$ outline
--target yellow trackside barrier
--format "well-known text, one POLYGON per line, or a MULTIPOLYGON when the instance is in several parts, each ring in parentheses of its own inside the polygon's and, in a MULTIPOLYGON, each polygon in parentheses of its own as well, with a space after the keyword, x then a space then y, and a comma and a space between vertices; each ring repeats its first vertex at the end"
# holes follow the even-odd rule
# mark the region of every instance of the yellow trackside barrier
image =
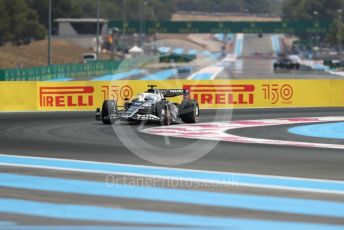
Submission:
POLYGON ((38 109, 36 104, 37 98, 37 87, 35 82, 0 82, 0 111, 35 111, 38 109))
MULTIPOLYGON (((147 85, 156 85, 160 88, 183 88, 189 90, 192 98, 196 98, 202 109, 231 108, 267 108, 290 107, 337 107, 344 106, 344 80, 208 80, 200 80, 198 81, 190 80, 144 81, 138 80, 121 81, 93 82, 86 81, 68 82, 0 82, 0 111, 55 111, 78 110, 93 110, 97 107, 100 107, 104 99, 117 99, 119 105, 123 104, 125 98, 130 98, 139 93, 143 92, 147 89, 147 85)), ((181 101, 181 97, 170 99, 176 102, 181 101)))

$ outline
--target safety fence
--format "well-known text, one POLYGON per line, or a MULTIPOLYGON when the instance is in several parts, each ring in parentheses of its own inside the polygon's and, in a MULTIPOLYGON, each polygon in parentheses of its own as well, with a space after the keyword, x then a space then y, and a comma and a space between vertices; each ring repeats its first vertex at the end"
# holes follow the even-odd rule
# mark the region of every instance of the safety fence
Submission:
POLYGON ((4 69, 0 69, 0 81, 44 81, 57 79, 62 78, 80 78, 92 76, 99 76, 108 74, 115 73, 119 66, 121 61, 95 61, 83 64, 60 64, 48 66, 44 66, 29 68, 4 69))
POLYGON ((147 33, 183 33, 181 34, 190 33, 275 33, 279 34, 286 33, 295 33, 299 34, 308 33, 325 33, 329 31, 331 22, 327 20, 316 21, 312 20, 306 21, 278 21, 268 22, 246 21, 241 21, 237 22, 231 21, 223 21, 219 22, 213 21, 145 21, 145 25, 142 29, 142 22, 138 21, 125 21, 109 21, 108 28, 114 28, 119 29, 120 32, 133 33, 138 33, 142 32, 147 33))
POLYGON ((83 64, 60 64, 48 66, 43 66, 28 68, 4 69, 0 69, 0 81, 47 81, 59 79, 69 78, 82 81, 89 77, 94 77, 113 74, 128 71, 138 66, 142 66, 157 62, 164 63, 169 63, 174 62, 178 63, 182 62, 185 63, 193 61, 196 57, 195 55, 179 54, 162 54, 158 56, 141 56, 129 59, 123 61, 119 60, 106 60, 94 61, 83 64))
MULTIPOLYGON (((344 80, 230 80, 220 80, 204 81, 182 80, 178 81, 170 80, 165 81, 121 80, 123 81, 99 82, 81 81, 67 82, 0 82, 0 96, 1 94, 0 107, 0 111, 40 111, 93 110, 101 106, 104 99, 117 99, 120 106, 126 98, 130 98, 137 94, 147 90, 147 85, 154 84, 163 89, 172 88, 181 88, 188 89, 192 97, 198 100, 201 109, 260 108, 303 107, 340 107, 344 106, 344 80)), ((175 102, 180 102, 181 97, 171 98, 175 102)))

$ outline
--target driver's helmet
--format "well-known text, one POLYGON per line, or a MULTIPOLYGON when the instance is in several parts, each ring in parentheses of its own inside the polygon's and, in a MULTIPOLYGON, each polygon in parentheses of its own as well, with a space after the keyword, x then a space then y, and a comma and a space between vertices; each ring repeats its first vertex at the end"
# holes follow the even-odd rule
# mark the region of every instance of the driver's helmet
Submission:
POLYGON ((156 92, 156 90, 154 89, 151 89, 147 90, 147 93, 151 93, 155 94, 156 92))
POLYGON ((156 95, 152 94, 149 94, 145 95, 145 99, 144 97, 145 101, 155 101, 156 99, 156 95))

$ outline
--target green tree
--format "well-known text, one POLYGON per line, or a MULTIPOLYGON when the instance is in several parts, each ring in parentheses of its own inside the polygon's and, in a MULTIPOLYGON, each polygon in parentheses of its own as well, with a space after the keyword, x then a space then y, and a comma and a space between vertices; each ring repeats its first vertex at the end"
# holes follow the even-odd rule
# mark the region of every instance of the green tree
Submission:
MULTIPOLYGON (((322 35, 321 40, 330 42, 330 44, 335 45, 337 44, 338 27, 343 27, 342 22, 338 21, 339 14, 338 9, 344 9, 344 0, 286 0, 283 4, 282 9, 283 19, 288 20, 320 20, 318 21, 327 20, 333 21, 329 33, 325 35, 322 35)), ((308 39, 315 34, 308 34, 304 34, 299 36, 303 39, 308 39)))
POLYGON ((19 44, 28 43, 33 39, 43 39, 46 33, 46 31, 43 26, 39 24, 38 17, 37 13, 29 7, 25 0, 3 0, 5 4, 5 8, 8 13, 9 17, 8 26, 9 24, 8 34, 7 39, 11 41, 15 44, 19 44))
MULTIPOLYGON (((77 18, 81 16, 82 14, 81 10, 78 4, 73 4, 71 0, 52 0, 52 21, 53 21, 58 18, 77 18)), ((30 7, 38 13, 39 21, 39 22, 45 26, 45 28, 48 28, 48 14, 49 0, 26 0, 30 7)), ((81 2, 83 1, 78 1, 81 2)))
POLYGON ((326 41, 330 44, 334 45, 338 45, 338 43, 343 44, 344 42, 344 25, 341 21, 337 19, 332 24, 330 28, 330 30, 326 37, 326 41))
POLYGON ((286 0, 283 4, 282 9, 283 19, 290 20, 314 20, 315 18, 314 12, 318 12, 317 19, 320 20, 330 20, 334 19, 337 15, 337 10, 344 8, 344 0, 286 0))
POLYGON ((10 17, 7 10, 5 2, 6 1, 0 0, 0 13, 1 17, 0 24, 0 45, 2 45, 7 41, 10 39, 10 17))
POLYGON ((269 12, 273 15, 281 15, 282 7, 282 5, 285 0, 268 0, 269 8, 269 12))

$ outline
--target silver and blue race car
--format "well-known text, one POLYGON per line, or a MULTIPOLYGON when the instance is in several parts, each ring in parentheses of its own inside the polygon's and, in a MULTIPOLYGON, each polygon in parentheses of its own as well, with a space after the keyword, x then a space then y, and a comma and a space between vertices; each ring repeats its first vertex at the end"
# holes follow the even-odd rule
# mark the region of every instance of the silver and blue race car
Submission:
POLYGON ((143 121, 148 122, 155 122, 161 125, 169 125, 177 122, 180 120, 185 123, 194 123, 198 122, 199 114, 199 106, 196 100, 190 99, 190 95, 188 91, 183 89, 157 89, 155 85, 149 85, 147 91, 139 94, 130 100, 128 98, 122 107, 117 105, 117 100, 105 100, 103 103, 102 108, 97 108, 96 115, 96 120, 101 121, 105 124, 113 124, 116 120, 135 122, 139 122, 143 121), (171 102, 167 98, 175 97, 183 95, 183 99, 180 104, 171 102))

